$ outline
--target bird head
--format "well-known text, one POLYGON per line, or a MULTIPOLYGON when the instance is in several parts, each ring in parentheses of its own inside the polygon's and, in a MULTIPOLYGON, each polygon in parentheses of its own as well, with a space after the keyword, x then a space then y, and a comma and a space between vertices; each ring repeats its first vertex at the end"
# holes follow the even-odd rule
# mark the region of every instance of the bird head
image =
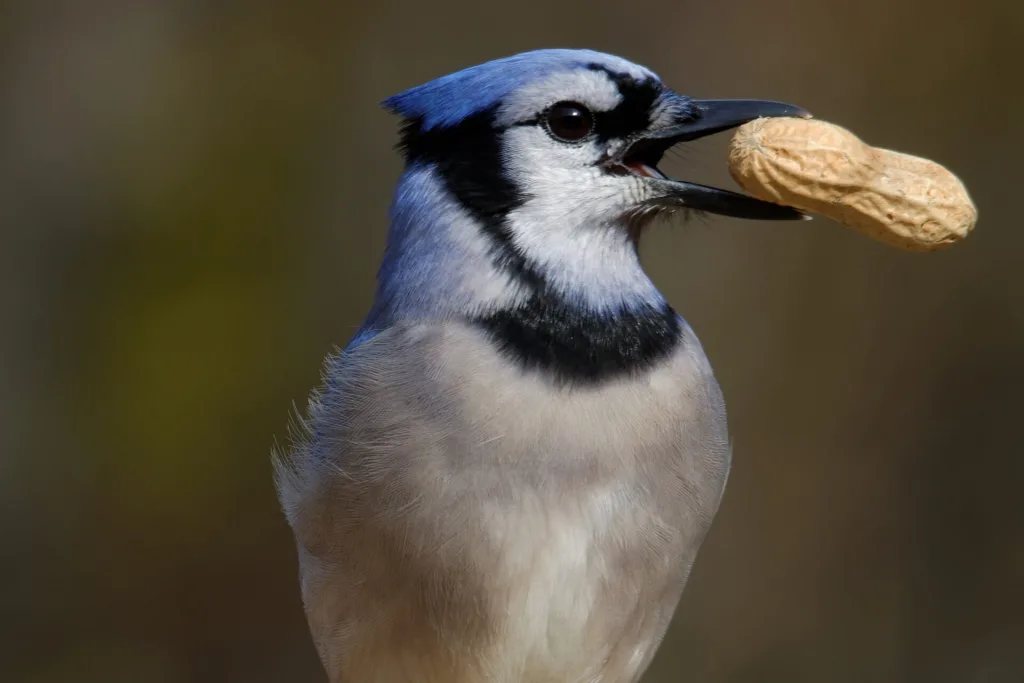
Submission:
POLYGON ((678 207, 741 218, 770 220, 802 218, 798 212, 745 195, 665 177, 657 165, 670 147, 744 124, 759 117, 808 115, 800 108, 779 102, 756 100, 698 100, 675 92, 650 70, 615 56, 584 50, 536 50, 481 64, 421 85, 386 100, 385 107, 407 119, 402 141, 408 160, 437 162, 452 190, 468 208, 482 214, 522 212, 538 220, 560 221, 571 213, 579 222, 614 223, 630 217, 678 207))
MULTIPOLYGON (((683 209, 749 219, 778 220, 803 218, 798 211, 737 193, 666 177, 657 167, 667 149, 766 116, 808 116, 802 109, 784 103, 756 100, 699 100, 673 91, 651 70, 616 56, 588 50, 542 49, 501 58, 446 75, 386 99, 383 106, 403 119, 400 147, 406 159, 406 183, 397 192, 386 271, 401 282, 385 284, 385 293, 401 287, 404 299, 422 298, 424 278, 409 273, 444 270, 450 293, 483 279, 469 272, 481 268, 482 249, 466 245, 478 236, 490 244, 485 250, 494 269, 513 278, 502 297, 518 288, 552 291, 565 300, 592 308, 621 308, 632 300, 653 302, 661 298, 637 265, 636 242, 643 224, 663 212, 683 209), (428 255, 424 239, 436 246, 428 255), (472 222, 474 237, 462 228, 472 222), (447 229, 444 246, 437 235, 447 229)), ((474 299, 473 308, 488 306, 474 299)))

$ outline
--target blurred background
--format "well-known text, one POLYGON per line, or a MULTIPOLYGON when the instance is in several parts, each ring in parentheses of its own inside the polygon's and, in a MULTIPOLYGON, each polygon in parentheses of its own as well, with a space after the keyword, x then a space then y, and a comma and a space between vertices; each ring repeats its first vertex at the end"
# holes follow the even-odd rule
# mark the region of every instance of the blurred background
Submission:
MULTIPOLYGON (((392 151, 397 124, 377 106, 389 94, 471 64, 536 47, 591 47, 648 64, 676 89, 699 97, 758 97, 794 102, 876 144, 936 159, 961 175, 980 209, 979 228, 964 244, 926 256, 895 251, 823 219, 793 226, 716 219, 657 229, 641 249, 652 275, 699 334, 727 395, 736 449, 731 484, 669 636, 646 680, 718 683, 1019 683, 1024 677, 1024 232, 1021 228, 1024 4, 1014 0, 704 1, 481 2, 149 0, 29 0, 0 3, 0 661, 0 680, 15 683, 132 683, 325 681, 302 617, 294 547, 271 488, 270 448, 317 381, 323 354, 345 343, 370 303, 399 159, 392 151)), ((728 187, 724 136, 689 146, 666 172, 728 187)))

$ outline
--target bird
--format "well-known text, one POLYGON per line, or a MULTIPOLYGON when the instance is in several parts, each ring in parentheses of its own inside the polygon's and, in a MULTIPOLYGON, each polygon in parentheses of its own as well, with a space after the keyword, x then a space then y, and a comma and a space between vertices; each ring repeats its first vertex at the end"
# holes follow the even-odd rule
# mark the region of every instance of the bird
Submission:
POLYGON ((803 212, 746 195, 667 177, 657 166, 668 149, 764 117, 811 116, 796 105, 764 100, 692 98, 668 87, 656 73, 623 57, 586 49, 543 48, 491 59, 410 88, 381 103, 399 122, 397 149, 404 162, 388 211, 389 225, 372 303, 347 345, 327 354, 305 410, 292 415, 289 443, 273 452, 277 497, 295 541, 303 608, 320 659, 331 683, 623 683, 639 681, 660 646, 722 499, 732 464, 732 448, 723 393, 695 331, 659 291, 640 263, 638 241, 650 224, 673 214, 714 214, 752 220, 801 220, 803 212))

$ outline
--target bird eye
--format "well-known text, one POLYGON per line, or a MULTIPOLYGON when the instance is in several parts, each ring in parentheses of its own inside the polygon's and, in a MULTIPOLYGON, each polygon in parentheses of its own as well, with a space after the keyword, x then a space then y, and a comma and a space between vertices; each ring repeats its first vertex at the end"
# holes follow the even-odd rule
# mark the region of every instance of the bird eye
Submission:
POLYGON ((547 129, 554 138, 567 142, 577 142, 591 134, 594 126, 593 116, 587 108, 579 104, 571 102, 561 102, 553 106, 548 110, 545 120, 547 129))

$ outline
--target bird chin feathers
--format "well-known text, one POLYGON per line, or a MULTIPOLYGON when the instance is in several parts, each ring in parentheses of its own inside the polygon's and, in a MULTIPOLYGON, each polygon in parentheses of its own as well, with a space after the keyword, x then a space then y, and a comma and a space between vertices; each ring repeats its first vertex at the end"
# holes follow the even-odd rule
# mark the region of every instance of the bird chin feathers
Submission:
POLYGON ((655 223, 660 221, 667 222, 681 216, 684 222, 704 214, 703 213, 681 205, 656 202, 651 201, 640 204, 628 210, 622 217, 622 224, 634 243, 638 243, 641 236, 646 231, 655 223))

